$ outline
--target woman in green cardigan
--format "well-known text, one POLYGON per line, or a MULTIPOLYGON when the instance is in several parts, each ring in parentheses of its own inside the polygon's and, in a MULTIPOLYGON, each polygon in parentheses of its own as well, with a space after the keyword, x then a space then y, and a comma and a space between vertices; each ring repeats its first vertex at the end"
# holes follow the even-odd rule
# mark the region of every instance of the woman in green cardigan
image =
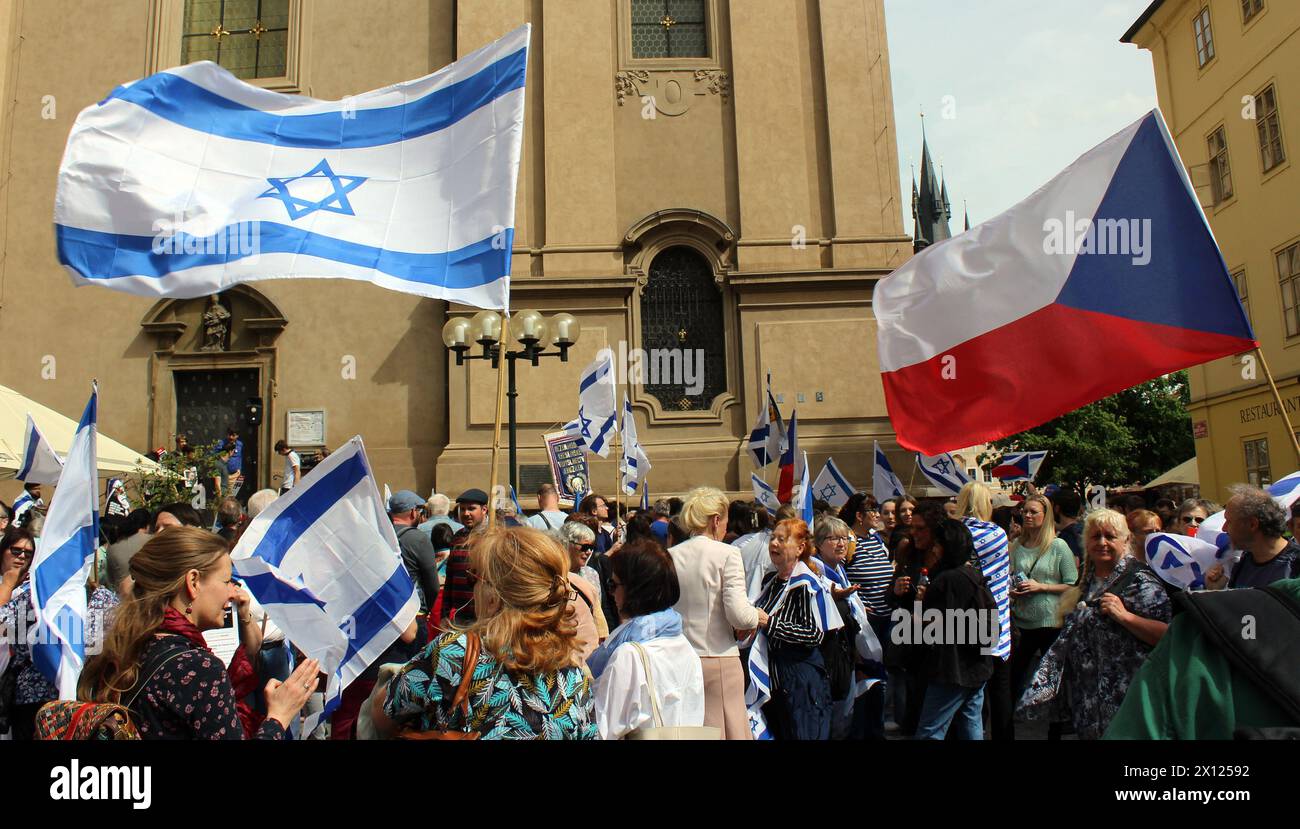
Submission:
POLYGON ((1057 538, 1050 503, 1045 496, 1032 495, 1023 503, 1021 535, 1012 543, 1010 552, 1012 576, 1012 614, 1015 631, 1011 661, 1012 680, 1016 697, 1022 694, 1040 655, 1045 654, 1061 631, 1057 613, 1060 597, 1077 581, 1078 573, 1075 558, 1064 540, 1057 538))

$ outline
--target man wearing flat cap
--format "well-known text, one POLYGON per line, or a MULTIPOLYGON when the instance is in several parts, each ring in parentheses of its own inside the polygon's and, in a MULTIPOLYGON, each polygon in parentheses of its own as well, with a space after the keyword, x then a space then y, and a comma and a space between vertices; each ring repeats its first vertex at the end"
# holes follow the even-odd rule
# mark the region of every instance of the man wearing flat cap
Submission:
POLYGON ((472 488, 464 492, 456 499, 460 522, 465 526, 453 537, 451 550, 446 566, 446 575, 437 622, 438 629, 447 631, 452 620, 464 626, 475 619, 473 591, 475 582, 469 571, 469 535, 485 523, 488 496, 482 489, 472 488))

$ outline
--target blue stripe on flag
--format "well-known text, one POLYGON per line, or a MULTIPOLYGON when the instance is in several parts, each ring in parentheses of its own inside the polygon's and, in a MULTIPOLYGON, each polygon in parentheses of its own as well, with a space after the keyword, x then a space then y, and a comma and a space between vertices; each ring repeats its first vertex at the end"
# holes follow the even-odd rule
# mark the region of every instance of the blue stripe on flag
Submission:
POLYGON ((284 510, 272 523, 251 555, 278 567, 289 550, 304 533, 363 479, 367 476, 368 471, 361 454, 357 453, 303 490, 296 501, 284 510))
MULTIPOLYGON (((254 255, 273 253, 295 253, 371 269, 405 280, 455 289, 475 288, 492 283, 508 274, 515 229, 507 227, 500 242, 495 234, 454 251, 433 253, 407 253, 346 241, 275 222, 259 221, 256 252, 243 253, 238 245, 227 245, 227 253, 181 253, 185 233, 172 238, 174 253, 153 253, 154 237, 109 233, 55 224, 59 263, 75 268, 84 279, 109 279, 132 276, 159 277, 197 267, 226 264, 254 255)), ((203 239, 218 239, 226 230, 203 239)))
POLYGON ((50 556, 43 560, 40 567, 34 569, 32 574, 36 582, 37 593, 44 601, 48 601, 78 573, 96 546, 97 535, 93 526, 82 526, 50 556))
POLYGON ((600 381, 600 379, 609 374, 612 367, 611 361, 607 360, 602 362, 596 370, 590 374, 580 378, 580 387, 579 391, 580 395, 593 385, 600 381))
POLYGON ((395 143, 446 129, 494 100, 524 86, 528 51, 522 48, 488 66, 468 78, 401 105, 372 109, 363 108, 299 115, 280 115, 248 107, 226 98, 176 74, 159 73, 112 92, 101 104, 115 98, 138 105, 162 118, 198 132, 281 147, 333 149, 372 147, 395 143))
POLYGON ((24 481, 31 471, 33 465, 38 444, 38 437, 34 430, 28 430, 28 445, 24 460, 23 466, 15 476, 16 480, 24 481))
POLYGON ((404 566, 399 560, 391 576, 351 615, 356 626, 349 640, 347 651, 341 664, 345 665, 386 626, 390 624, 414 593, 414 584, 404 566))
POLYGON ((828 468, 832 477, 841 491, 847 494, 853 494, 854 488, 846 481, 832 461, 828 460, 828 468))
POLYGON ((243 577, 245 584, 262 605, 273 604, 313 604, 324 609, 325 603, 313 595, 308 589, 290 584, 269 573, 264 573, 243 577))

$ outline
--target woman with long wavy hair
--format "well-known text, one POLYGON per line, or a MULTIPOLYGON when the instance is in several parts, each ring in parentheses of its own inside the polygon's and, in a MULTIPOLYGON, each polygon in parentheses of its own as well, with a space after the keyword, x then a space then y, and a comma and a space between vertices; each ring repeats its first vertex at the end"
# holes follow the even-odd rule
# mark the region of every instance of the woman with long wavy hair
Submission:
POLYGON ((493 527, 473 536, 469 569, 476 575, 475 596, 476 619, 468 628, 456 628, 435 640, 398 672, 385 692, 372 696, 374 724, 381 733, 411 736, 440 732, 489 739, 598 739, 590 677, 581 669, 577 627, 570 606, 573 591, 568 578, 569 556, 554 539, 532 527, 493 527), (462 683, 468 670, 470 682, 462 683))
POLYGON ((264 687, 268 713, 261 723, 240 699, 255 690, 255 674, 244 650, 260 646, 260 630, 248 610, 249 596, 232 581, 232 566, 226 541, 214 534, 197 528, 171 527, 153 537, 130 559, 129 593, 117 609, 102 652, 88 660, 78 683, 80 700, 120 704, 128 709, 142 739, 281 739, 317 684, 319 662, 306 659, 283 683, 273 679, 264 687), (226 608, 233 603, 239 616, 242 643, 232 659, 229 672, 206 644, 202 632, 223 627, 226 608))

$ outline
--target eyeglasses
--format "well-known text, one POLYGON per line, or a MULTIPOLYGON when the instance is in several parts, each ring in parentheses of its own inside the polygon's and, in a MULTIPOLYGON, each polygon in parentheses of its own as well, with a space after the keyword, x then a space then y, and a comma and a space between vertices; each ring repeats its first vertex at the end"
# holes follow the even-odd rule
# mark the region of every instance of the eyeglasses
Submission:
POLYGON ((12 546, 14 547, 10 547, 10 552, 16 556, 32 557, 35 552, 34 548, 12 546))
POLYGON ((1179 519, 1184 523, 1194 523, 1199 525, 1206 521, 1208 518, 1185 515, 1179 519))
POLYGON ((595 548, 593 544, 585 544, 583 545, 579 545, 579 550, 582 552, 594 552, 595 548))
POLYGON ((847 543, 851 540, 845 536, 835 536, 828 539, 828 540, 834 542, 838 542, 847 543))

